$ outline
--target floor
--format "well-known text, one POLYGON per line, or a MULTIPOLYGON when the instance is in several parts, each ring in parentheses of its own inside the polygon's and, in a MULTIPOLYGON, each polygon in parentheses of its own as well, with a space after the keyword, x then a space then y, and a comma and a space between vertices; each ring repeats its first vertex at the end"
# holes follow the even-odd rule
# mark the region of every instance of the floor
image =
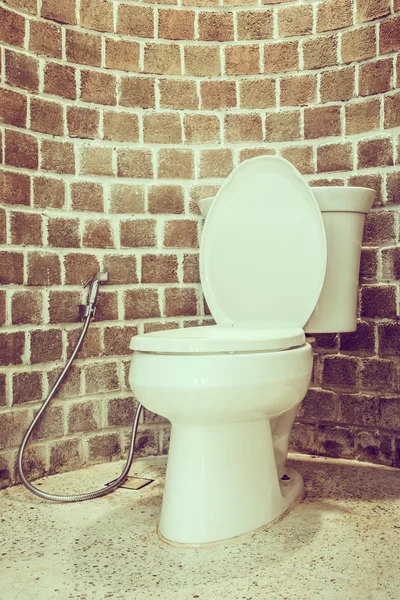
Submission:
MULTIPOLYGON (((176 548, 159 540, 155 529, 162 499, 165 458, 137 460, 132 473, 157 480, 138 491, 123 489, 103 498, 78 504, 56 504, 42 501, 20 486, 0 492, 0 600, 98 600, 109 599, 150 600, 159 598, 165 600, 224 600, 312 600, 316 599, 349 600, 400 600, 400 471, 353 462, 302 456, 293 456, 290 464, 302 473, 306 483, 307 493, 305 500, 283 519, 270 527, 232 542, 205 548, 176 548)), ((97 489, 119 473, 122 463, 108 463, 77 472, 54 476, 41 481, 42 488, 57 493, 68 493, 97 489)))

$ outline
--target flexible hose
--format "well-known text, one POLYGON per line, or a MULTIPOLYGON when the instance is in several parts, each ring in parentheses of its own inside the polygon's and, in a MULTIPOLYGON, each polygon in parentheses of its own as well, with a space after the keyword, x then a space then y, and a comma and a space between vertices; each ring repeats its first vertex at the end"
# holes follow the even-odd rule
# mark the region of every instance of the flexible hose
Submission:
POLYGON ((41 498, 61 503, 86 501, 104 496, 116 490, 126 479, 134 459, 134 448, 139 419, 142 408, 140 402, 137 407, 133 424, 129 450, 127 460, 121 475, 116 479, 108 483, 104 488, 91 492, 73 495, 57 495, 45 492, 32 485, 28 480, 24 472, 23 463, 23 458, 25 450, 31 435, 36 425, 54 396, 61 383, 67 374, 84 339, 88 329, 92 315, 91 310, 85 320, 81 333, 72 353, 65 366, 42 405, 25 434, 18 453, 18 473, 22 482, 28 490, 41 498))

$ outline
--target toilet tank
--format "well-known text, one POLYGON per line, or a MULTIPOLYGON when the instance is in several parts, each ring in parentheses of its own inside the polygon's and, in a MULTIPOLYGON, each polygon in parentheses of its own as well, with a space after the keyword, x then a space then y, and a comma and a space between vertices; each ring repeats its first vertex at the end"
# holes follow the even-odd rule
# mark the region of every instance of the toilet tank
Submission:
MULTIPOLYGON (((357 325, 357 307, 359 272, 361 249, 365 216, 369 212, 375 197, 375 191, 369 188, 355 187, 317 187, 311 188, 321 210, 326 233, 327 247, 327 266, 324 284, 317 304, 304 329, 306 333, 331 333, 356 331, 357 325)), ((214 198, 206 198, 199 201, 200 209, 205 219, 214 198)))
POLYGON ((323 287, 317 304, 311 316, 304 329, 306 333, 324 333, 347 332, 355 331, 357 327, 357 311, 358 289, 360 258, 365 216, 369 212, 375 197, 375 191, 369 188, 355 187, 333 187, 316 187, 312 189, 321 210, 327 239, 327 267, 323 287))

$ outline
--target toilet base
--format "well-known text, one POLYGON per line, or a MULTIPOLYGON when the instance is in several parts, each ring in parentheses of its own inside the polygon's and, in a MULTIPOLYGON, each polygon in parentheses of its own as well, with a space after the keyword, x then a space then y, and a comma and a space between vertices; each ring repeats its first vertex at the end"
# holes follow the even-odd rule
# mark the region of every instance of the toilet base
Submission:
POLYGON ((164 495, 159 528, 160 537, 171 542, 186 545, 202 545, 234 538, 254 531, 280 518, 305 493, 301 475, 292 469, 285 470, 290 480, 280 481, 277 474, 270 422, 266 417, 256 421, 212 424, 193 424, 181 423, 173 424, 172 429, 164 495))

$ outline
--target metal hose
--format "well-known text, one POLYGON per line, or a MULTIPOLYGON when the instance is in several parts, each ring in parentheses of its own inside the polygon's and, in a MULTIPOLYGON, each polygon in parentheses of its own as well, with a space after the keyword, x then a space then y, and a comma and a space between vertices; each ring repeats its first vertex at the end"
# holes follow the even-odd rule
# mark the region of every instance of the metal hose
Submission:
POLYGON ((54 396, 61 383, 67 374, 84 339, 89 327, 90 321, 95 311, 95 299, 93 303, 88 304, 89 309, 85 318, 84 324, 78 340, 65 366, 42 405, 25 434, 19 449, 18 456, 18 473, 22 482, 28 490, 41 498, 61 503, 86 501, 104 496, 113 492, 125 481, 127 477, 134 459, 134 448, 140 414, 143 406, 139 403, 137 407, 133 424, 128 455, 126 463, 120 476, 116 479, 108 483, 104 488, 91 492, 73 495, 57 495, 45 492, 32 485, 28 480, 24 472, 23 463, 23 458, 25 450, 31 435, 36 425, 54 396))

